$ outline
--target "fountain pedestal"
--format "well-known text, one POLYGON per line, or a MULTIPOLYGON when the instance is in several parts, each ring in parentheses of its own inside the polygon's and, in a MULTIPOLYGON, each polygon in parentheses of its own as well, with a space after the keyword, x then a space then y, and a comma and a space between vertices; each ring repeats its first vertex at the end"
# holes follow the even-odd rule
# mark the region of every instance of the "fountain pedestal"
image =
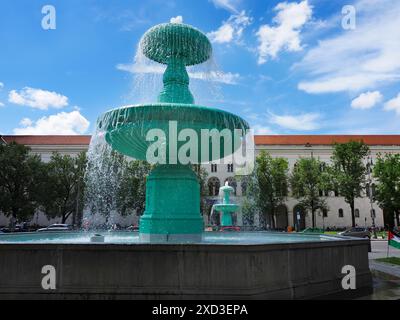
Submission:
POLYGON ((197 177, 190 167, 185 165, 160 165, 153 170, 147 179, 146 188, 146 210, 140 221, 140 232, 141 240, 146 242, 169 241, 200 241, 203 230, 203 220, 200 214, 200 186, 197 177))

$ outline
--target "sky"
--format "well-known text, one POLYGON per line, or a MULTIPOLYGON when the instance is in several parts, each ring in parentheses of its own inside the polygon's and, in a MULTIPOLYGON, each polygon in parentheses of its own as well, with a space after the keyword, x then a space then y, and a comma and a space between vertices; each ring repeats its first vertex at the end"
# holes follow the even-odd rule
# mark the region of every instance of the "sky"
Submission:
POLYGON ((0 5, 0 134, 34 135, 39 134, 91 134, 95 131, 97 117, 112 108, 156 100, 162 84, 161 79, 162 66, 135 58, 138 44, 143 34, 154 25, 167 22, 190 24, 206 33, 213 45, 213 62, 189 70, 191 85, 197 104, 223 109, 240 115, 250 123, 256 134, 399 134, 400 128, 400 0, 301 0, 289 1, 255 0, 25 0, 1 0, 0 5), (52 5, 50 12, 46 5, 52 5))

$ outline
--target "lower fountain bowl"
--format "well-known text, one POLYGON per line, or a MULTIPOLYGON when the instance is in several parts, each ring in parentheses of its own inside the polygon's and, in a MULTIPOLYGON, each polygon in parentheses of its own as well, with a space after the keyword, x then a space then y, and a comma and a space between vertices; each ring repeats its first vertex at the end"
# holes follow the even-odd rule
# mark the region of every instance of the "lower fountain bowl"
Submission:
POLYGON ((349 298, 362 297, 372 292, 372 280, 368 262, 368 240, 342 237, 258 232, 254 233, 204 233, 202 241, 189 244, 182 243, 140 244, 139 234, 126 232, 118 233, 104 232, 105 244, 90 244, 91 233, 75 233, 0 235, 0 299, 213 299, 294 299, 349 298), (347 275, 342 273, 343 267, 351 265, 356 269, 356 290, 344 290, 342 280, 347 275), (41 273, 44 266, 53 266, 56 283, 55 289, 46 290, 41 284, 45 275, 41 273))

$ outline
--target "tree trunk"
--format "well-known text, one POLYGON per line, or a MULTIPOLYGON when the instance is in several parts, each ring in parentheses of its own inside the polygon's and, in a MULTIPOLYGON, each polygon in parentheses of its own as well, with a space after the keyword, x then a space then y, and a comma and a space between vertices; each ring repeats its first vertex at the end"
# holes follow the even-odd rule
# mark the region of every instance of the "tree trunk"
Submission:
POLYGON ((395 214, 397 225, 397 227, 400 227, 400 214, 399 210, 395 210, 395 214))
POLYGON ((312 228, 315 228, 316 223, 315 214, 315 210, 316 209, 312 208, 312 228))
POLYGON ((352 223, 352 227, 355 227, 356 225, 355 215, 354 204, 354 199, 353 199, 350 204, 351 209, 352 223))

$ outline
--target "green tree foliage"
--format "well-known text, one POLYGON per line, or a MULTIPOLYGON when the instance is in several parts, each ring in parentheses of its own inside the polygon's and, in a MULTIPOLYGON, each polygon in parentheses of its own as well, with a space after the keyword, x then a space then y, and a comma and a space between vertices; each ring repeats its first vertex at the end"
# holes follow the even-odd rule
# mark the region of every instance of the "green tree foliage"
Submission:
POLYGON ((30 219, 33 215, 37 206, 38 188, 37 184, 41 177, 43 172, 42 164, 39 156, 35 155, 30 155, 30 149, 22 145, 12 143, 7 145, 0 145, 0 211, 4 213, 6 217, 11 217, 15 220, 23 222, 30 219))
POLYGON ((61 218, 61 223, 65 223, 70 216, 74 214, 74 222, 78 221, 83 209, 84 179, 84 175, 86 167, 86 154, 82 153, 75 157, 68 155, 62 155, 58 153, 53 153, 50 162, 45 165, 45 175, 42 179, 40 200, 41 208, 48 218, 61 218))
POLYGON ((192 170, 195 172, 199 182, 200 186, 200 195, 201 199, 200 206, 200 213, 201 211, 202 215, 206 215, 209 216, 211 211, 211 206, 206 204, 207 203, 206 199, 209 194, 209 192, 207 184, 208 177, 208 173, 206 169, 200 165, 192 165, 192 170))
POLYGON ((130 162, 126 161, 122 162, 123 170, 123 174, 121 175, 121 179, 118 186, 116 203, 118 211, 121 215, 125 216, 134 212, 139 215, 143 213, 145 208, 146 178, 152 169, 151 165, 144 161, 135 160, 130 162))
POLYGON ((366 167, 363 160, 369 155, 370 151, 368 146, 362 142, 355 141, 351 141, 343 144, 335 144, 332 159, 333 164, 332 171, 332 184, 339 190, 340 194, 344 197, 346 202, 350 205, 352 218, 352 226, 356 227, 355 212, 355 199, 361 195, 361 191, 365 188, 366 176, 366 167))
POLYGON ((320 195, 320 190, 329 190, 329 183, 330 179, 326 164, 318 159, 312 158, 302 158, 296 162, 296 164, 290 177, 290 182, 293 196, 298 199, 301 206, 303 208, 310 211, 312 215, 312 227, 315 228, 316 224, 316 217, 315 213, 317 209, 323 210, 323 209, 327 210, 328 208, 326 201, 320 195))
POLYGON ((272 158, 269 154, 263 151, 256 157, 256 162, 255 169, 253 173, 253 177, 249 177, 246 182, 247 186, 247 193, 244 205, 244 213, 245 219, 251 220, 254 213, 252 206, 256 208, 260 215, 261 224, 265 226, 268 224, 271 228, 275 228, 275 218, 276 210, 285 200, 288 194, 288 161, 283 158, 272 158))
POLYGON ((399 217, 400 211, 400 154, 386 154, 385 156, 379 155, 373 170, 373 175, 377 180, 378 183, 375 190, 374 199, 378 202, 379 206, 387 212, 388 216, 389 227, 392 229, 394 226, 394 218, 396 216, 397 224, 400 225, 399 217))

